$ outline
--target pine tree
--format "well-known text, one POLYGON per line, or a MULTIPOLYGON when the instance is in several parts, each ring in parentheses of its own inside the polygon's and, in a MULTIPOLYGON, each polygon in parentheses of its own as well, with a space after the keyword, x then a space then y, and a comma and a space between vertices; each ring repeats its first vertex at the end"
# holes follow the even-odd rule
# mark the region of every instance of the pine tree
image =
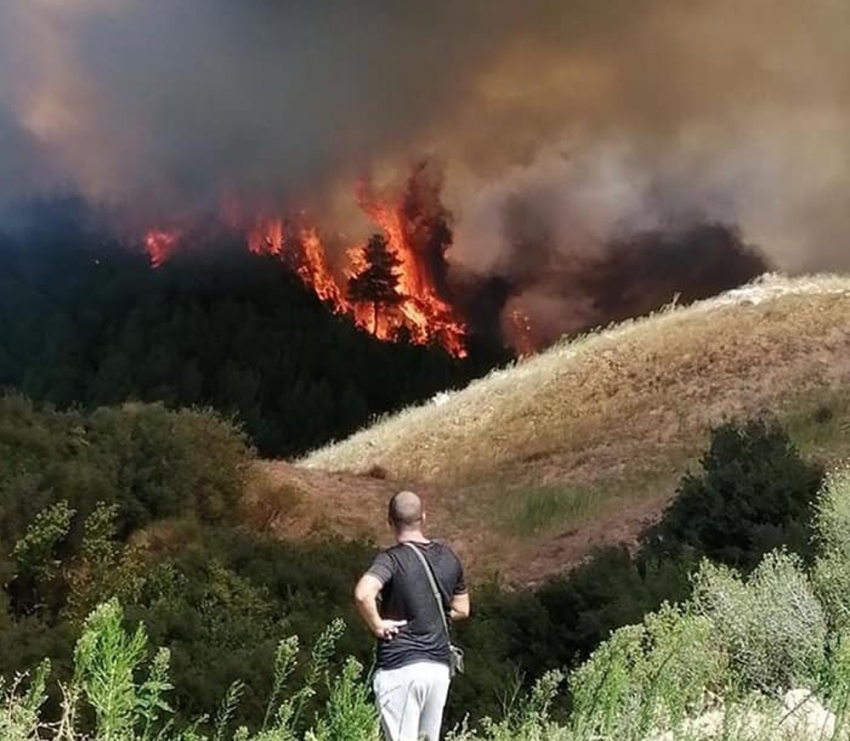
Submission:
POLYGON ((371 303, 373 307, 373 334, 377 334, 379 307, 397 305, 402 300, 397 290, 399 279, 396 269, 401 265, 400 260, 389 250, 387 238, 382 234, 375 234, 369 240, 364 250, 366 266, 361 272, 350 278, 348 285, 348 296, 354 303, 371 303))

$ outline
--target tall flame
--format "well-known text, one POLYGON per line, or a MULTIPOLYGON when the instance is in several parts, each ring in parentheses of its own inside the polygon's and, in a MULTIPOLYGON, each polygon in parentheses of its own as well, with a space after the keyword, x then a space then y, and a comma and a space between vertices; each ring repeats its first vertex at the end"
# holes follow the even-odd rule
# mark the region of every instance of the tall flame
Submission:
MULTIPOLYGON (((304 224, 292 226, 279 217, 255 217, 246 230, 246 246, 252 253, 276 256, 291 265, 303 283, 314 291, 336 313, 350 316, 356 324, 383 340, 394 341, 404 338, 416 344, 438 344, 457 357, 466 357, 466 325, 450 304, 441 298, 437 278, 429 262, 435 256, 427 254, 434 236, 427 215, 412 212, 409 195, 384 202, 373 196, 365 185, 358 189, 358 202, 375 226, 387 238, 387 248, 399 263, 395 271, 397 301, 378 306, 351 300, 348 296, 348 281, 368 267, 364 243, 351 244, 344 252, 346 264, 336 271, 330 265, 326 246, 316 226, 304 224)), ((145 244, 153 267, 159 267, 174 252, 182 233, 156 229, 147 233, 145 244)), ((231 202, 223 217, 231 225, 239 221, 238 210, 231 202)), ((448 243, 437 245, 441 261, 448 243)))

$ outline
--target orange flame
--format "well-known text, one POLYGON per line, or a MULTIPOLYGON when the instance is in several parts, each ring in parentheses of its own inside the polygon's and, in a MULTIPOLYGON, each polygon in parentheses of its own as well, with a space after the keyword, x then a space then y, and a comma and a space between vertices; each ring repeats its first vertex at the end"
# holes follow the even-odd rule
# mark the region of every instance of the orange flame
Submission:
POLYGON ((267 221, 262 221, 248 234, 248 247, 251 252, 255 254, 265 254, 280 255, 283 251, 283 221, 279 218, 275 218, 267 221))
POLYGON ((155 268, 160 267, 171 255, 174 251, 182 235, 181 230, 168 231, 164 230, 152 229, 147 232, 144 239, 145 247, 150 259, 151 265, 155 268))
MULTIPOLYGON (((440 298, 435 278, 431 273, 422 245, 415 244, 417 231, 424 232, 426 238, 430 236, 428 228, 406 216, 403 199, 396 203, 382 203, 371 194, 365 183, 361 183, 358 190, 358 201, 362 209, 387 237, 388 246, 400 263, 397 291, 400 297, 399 310, 403 317, 400 323, 411 333, 411 339, 418 344, 426 344, 436 340, 451 353, 459 357, 466 357, 465 339, 466 328, 464 323, 449 304, 440 298)), ((411 180, 411 184, 415 184, 415 176, 411 180)), ((358 316, 358 324, 364 325, 358 316)), ((397 324, 393 330, 401 329, 397 324)))
POLYGON ((326 262, 324 248, 317 231, 313 228, 301 231, 301 243, 303 251, 303 259, 296 270, 303 281, 314 289, 319 298, 332 304, 338 312, 344 309, 346 305, 339 287, 326 262))
MULTIPOLYGON (((466 326, 453 308, 441 298, 421 243, 423 234, 428 237, 427 224, 417 222, 405 215, 404 200, 380 202, 362 186, 358 192, 359 203, 376 227, 386 235, 389 249, 398 261, 396 290, 399 299, 391 305, 376 307, 371 304, 355 303, 347 297, 348 280, 367 267, 363 244, 352 245, 345 251, 346 265, 338 272, 333 271, 327 259, 328 252, 318 230, 311 225, 289 229, 281 217, 256 217, 247 232, 247 248, 253 253, 277 256, 291 264, 302 281, 336 313, 350 316, 356 324, 383 340, 394 341, 404 337, 417 344, 438 343, 456 357, 466 357, 466 326)), ((159 267, 170 257, 182 235, 178 232, 151 229, 145 237, 145 244, 153 267, 159 267)), ((233 226, 238 219, 239 208, 230 202, 224 212, 225 221, 233 226)))

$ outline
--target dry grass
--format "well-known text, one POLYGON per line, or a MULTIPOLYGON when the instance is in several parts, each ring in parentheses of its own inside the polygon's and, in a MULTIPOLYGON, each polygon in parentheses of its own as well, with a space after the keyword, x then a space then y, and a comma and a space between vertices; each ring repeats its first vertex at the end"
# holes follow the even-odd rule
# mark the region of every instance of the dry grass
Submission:
POLYGON ((593 546, 619 539, 629 540, 658 513, 705 444, 711 427, 722 419, 770 411, 786 421, 805 450, 832 458, 850 453, 850 402, 844 392, 850 379, 850 277, 820 276, 790 280, 776 276, 708 301, 619 325, 562 345, 475 382, 466 389, 399 414, 304 458, 286 476, 325 481, 314 489, 352 491, 342 502, 337 494, 331 511, 319 498, 308 498, 328 519, 378 518, 370 532, 381 537, 383 497, 402 484, 417 486, 429 494, 441 533, 471 555, 480 573, 497 570, 511 578, 532 580, 577 561, 593 546), (371 469, 386 472, 386 481, 365 476, 371 469))
POLYGON ((767 408, 777 410, 790 398, 843 384, 850 376, 850 278, 822 277, 792 280, 776 278, 706 302, 625 324, 568 343, 474 383, 442 401, 410 409, 306 457, 300 464, 308 468, 362 472, 379 465, 390 477, 455 485, 487 480, 517 466, 554 457, 569 462, 571 469, 615 470, 640 458, 656 461, 668 457, 669 449, 690 448, 703 438, 709 426, 725 416, 747 414, 767 408))

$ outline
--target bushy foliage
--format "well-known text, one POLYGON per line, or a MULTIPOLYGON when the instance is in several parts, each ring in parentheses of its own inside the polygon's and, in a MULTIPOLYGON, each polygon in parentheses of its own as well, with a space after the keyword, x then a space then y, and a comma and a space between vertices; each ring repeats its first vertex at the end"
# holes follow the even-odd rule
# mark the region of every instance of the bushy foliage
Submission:
MULTIPOLYGON (((342 617, 352 626, 340 640, 340 648, 364 667, 371 666, 371 640, 356 618, 351 602, 351 586, 375 553, 370 544, 329 540, 282 544, 241 526, 234 503, 253 455, 240 431, 210 412, 170 412, 162 406, 132 405, 92 412, 62 412, 12 396, 0 400, 0 489, 4 492, 0 565, 6 586, 0 593, 0 674, 9 676, 50 656, 56 676, 68 682, 73 674, 72 653, 84 619, 106 596, 119 596, 131 621, 141 621, 153 643, 169 650, 174 720, 181 727, 205 713, 211 717, 230 687, 237 687, 240 700, 230 720, 255 732, 262 728, 267 696, 274 691, 273 657, 281 635, 299 635, 306 643, 316 642, 321 621, 342 617)), ((578 568, 533 590, 505 591, 495 584, 475 588, 475 619, 460 627, 458 638, 474 658, 466 675, 455 683, 446 716, 450 726, 468 716, 474 726, 486 716, 498 717, 544 673, 577 666, 619 627, 638 622, 666 601, 681 602, 690 594, 689 574, 696 565, 696 548, 682 547, 670 556, 620 547, 602 550, 578 568)), ((319 681, 303 704, 308 712, 328 700, 333 685, 319 681)), ((63 700, 53 690, 42 717, 56 718, 63 700)), ((558 720, 571 703, 569 694, 559 697, 550 711, 558 720)), ((355 667, 332 660, 334 676, 353 677, 355 667)), ((303 660, 289 677, 292 682, 307 682, 303 660)), ((316 733, 333 734, 337 720, 328 719, 316 733)), ((354 680, 336 689, 343 694, 353 692, 354 680)))
POLYGON ((115 599, 98 606, 85 620, 83 631, 74 651, 74 671, 69 681, 62 683, 62 712, 55 722, 45 722, 40 711, 45 700, 45 688, 49 664, 42 665, 25 691, 19 679, 0 699, 0 728, 4 741, 29 741, 56 736, 66 741, 220 741, 294 741, 303 737, 315 741, 378 741, 376 713, 362 688, 360 664, 350 658, 339 676, 331 680, 326 669, 344 627, 340 621, 334 622, 320 635, 311 652, 303 684, 294 693, 285 685, 297 662, 297 638, 282 640, 276 656, 274 690, 268 700, 263 727, 254 735, 244 726, 234 729, 233 721, 245 686, 236 680, 227 690, 214 717, 201 717, 182 727, 174 726, 169 696, 173 687, 169 676, 170 652, 160 648, 151 659, 147 633, 141 624, 130 630, 125 629, 123 609, 115 599), (306 715, 306 701, 313 697, 319 684, 324 684, 329 691, 324 713, 316 719, 315 714, 306 715))
POLYGON ((826 646, 827 628, 825 615, 798 557, 778 552, 767 555, 746 581, 727 568, 706 563, 695 578, 694 602, 697 610, 710 618, 716 629, 714 640, 728 651, 733 672, 741 686, 754 689, 774 690, 783 687, 787 688, 816 681, 823 667, 826 646))
POLYGON ((75 511, 70 509, 66 501, 60 500, 39 513, 20 539, 14 545, 11 554, 18 576, 23 579, 33 579, 39 582, 47 582, 55 575, 56 569, 55 557, 58 546, 68 535, 75 511))
POLYGON ((742 424, 731 422, 722 425, 714 431, 709 449, 702 459, 702 473, 685 475, 662 521, 648 532, 643 540, 645 550, 658 556, 671 557, 688 550, 696 555, 746 571, 755 567, 764 554, 782 545, 801 555, 808 556, 811 549, 809 520, 811 513, 810 507, 823 479, 823 468, 803 459, 785 431, 777 422, 762 418, 742 424))
MULTIPOLYGON (((0 656, 3 673, 32 665, 45 651, 57 660, 57 676, 67 677, 70 645, 85 611, 109 594, 121 596, 133 620, 141 620, 154 641, 168 649, 175 688, 176 721, 183 724, 193 717, 211 713, 226 689, 239 680, 241 696, 236 719, 254 729, 260 723, 274 679, 267 657, 274 654, 280 634, 294 633, 321 646, 318 618, 344 617, 352 626, 340 643, 346 653, 356 655, 363 662, 371 661, 368 636, 356 619, 350 597, 352 583, 369 562, 370 552, 365 546, 351 543, 298 545, 259 540, 230 528, 194 528, 190 540, 181 540, 181 549, 173 553, 141 552, 112 541, 110 550, 99 548, 103 541, 83 541, 82 556, 75 557, 69 570, 68 602, 56 618, 49 620, 15 619, 3 635, 0 645, 12 649, 0 656)), ((320 700, 327 688, 315 686, 317 694, 303 697, 305 708, 320 700)))
POLYGON ((265 698, 274 680, 266 658, 273 654, 280 634, 295 634, 307 641, 318 640, 319 621, 342 616, 352 625, 341 645, 345 651, 369 662, 368 639, 356 618, 350 601, 351 584, 368 563, 368 552, 364 546, 297 546, 274 543, 255 543, 259 553, 254 552, 250 537, 219 530, 204 533, 189 551, 160 561, 130 613, 144 620, 154 641, 171 649, 178 704, 183 718, 208 712, 226 687, 238 679, 245 683, 239 714, 239 721, 254 726, 263 715, 265 698))
POLYGON ((805 461, 784 432, 772 422, 761 420, 747 423, 725 423, 715 431, 699 472, 689 473, 682 479, 677 496, 657 524, 646 533, 636 554, 624 545, 602 549, 565 575, 551 579, 534 590, 508 594, 493 588, 476 593, 476 620, 461 629, 461 639, 489 658, 472 671, 471 682, 456 690, 457 707, 475 707, 481 715, 497 711, 496 703, 481 702, 482 690, 509 682, 512 666, 531 680, 547 670, 576 666, 619 627, 638 623, 665 602, 684 602, 692 593, 691 575, 706 556, 719 563, 751 570, 774 545, 810 554, 811 508, 821 476, 820 468, 805 461))
MULTIPOLYGON (((850 733, 850 647, 844 627, 830 627, 800 557, 776 550, 766 555, 747 579, 727 567, 705 563, 695 577, 694 598, 679 609, 666 606, 637 625, 617 630, 572 677, 574 709, 570 724, 575 738, 677 740, 682 739, 842 739, 850 733), (812 690, 829 702, 831 712, 819 704, 812 690), (790 689, 781 704, 772 699, 790 689)), ((842 549, 850 491, 844 471, 829 477, 815 504, 820 549, 815 574, 830 551, 835 568, 843 558, 846 569, 850 554, 842 549)))
MULTIPOLYGON (((310 641, 317 635, 316 615, 353 617, 351 585, 372 554, 363 543, 281 544, 238 529, 237 504, 253 455, 241 432, 211 412, 170 412, 160 405, 132 405, 87 413, 37 406, 19 397, 0 398, 0 570, 4 587, 0 592, 0 676, 31 667, 47 654, 60 678, 70 676, 72 647, 85 617, 105 597, 118 595, 134 619, 141 619, 158 644, 168 647, 178 687, 179 720, 209 712, 236 678, 246 677, 240 706, 241 720, 255 722, 262 715, 262 699, 272 680, 265 660, 281 633, 296 632, 310 641)), ((345 650, 368 660, 366 635, 359 627, 346 636, 345 650)), ((51 695, 48 712, 55 713, 61 699, 51 695)))
POLYGON ((817 592, 826 608, 832 625, 839 630, 850 628, 850 546, 850 468, 844 467, 830 475, 826 481, 815 511, 815 531, 820 552, 815 564, 814 577, 817 592))
MULTIPOLYGON (((85 519, 100 502, 117 505, 116 522, 120 535, 158 519, 191 513, 206 521, 217 521, 231 512, 244 487, 252 452, 242 432, 209 410, 170 412, 159 404, 103 408, 89 414, 76 411, 60 412, 48 406, 39 406, 18 396, 0 397, 0 541, 15 543, 34 519, 62 500, 85 519)), ((78 544, 83 532, 72 532, 72 541, 78 544)))
MULTIPOLYGON (((49 664, 42 664, 28 684, 21 677, 0 694, 0 730, 10 741, 39 741, 54 738, 77 741, 381 741, 376 712, 363 682, 363 666, 351 658, 334 677, 328 672, 329 660, 343 629, 341 622, 332 623, 319 637, 310 652, 303 683, 291 682, 298 660, 298 640, 294 636, 280 641, 275 657, 273 690, 268 697, 263 726, 253 731, 234 720, 245 687, 237 680, 224 694, 216 714, 181 725, 173 724, 168 650, 151 651, 144 627, 127 625, 119 602, 112 600, 99 606, 86 620, 74 653, 76 665, 69 681, 62 683, 62 712, 55 722, 46 722, 42 714, 49 664), (305 703, 321 685, 327 690, 324 700, 307 711, 305 703)), ((667 606, 640 625, 621 629, 572 675, 575 703, 569 723, 554 723, 549 712, 564 675, 548 672, 534 686, 530 693, 509 706, 501 719, 486 719, 473 731, 464 724, 446 736, 451 741, 726 741, 781 739, 792 741, 847 737, 842 714, 829 714, 805 692, 786 696, 784 707, 766 697, 725 693, 726 648, 716 642, 711 618, 667 606)), ((836 695, 845 687, 834 673, 836 695)), ((839 663, 847 664, 845 650, 839 663)))
POLYGON ((382 738, 376 713, 370 698, 363 674, 363 666, 351 657, 345 663, 340 674, 332 682, 325 711, 317 720, 315 730, 307 733, 306 741, 378 741, 382 738))
POLYGON ((446 736, 449 741, 566 741, 572 737, 566 728, 553 722, 551 718, 551 708, 565 677, 559 670, 544 673, 534 684, 526 695, 515 695, 503 709, 503 716, 497 720, 488 716, 482 719, 479 727, 471 732, 467 723, 462 723, 446 736))
POLYGON ((659 612, 649 614, 641 625, 627 626, 616 631, 571 678, 573 705, 572 724, 579 736, 595 736, 624 739, 645 737, 652 729, 663 727, 679 728, 690 713, 703 708, 707 689, 722 689, 726 673, 726 657, 715 639, 713 622, 707 617, 666 605, 659 612))

